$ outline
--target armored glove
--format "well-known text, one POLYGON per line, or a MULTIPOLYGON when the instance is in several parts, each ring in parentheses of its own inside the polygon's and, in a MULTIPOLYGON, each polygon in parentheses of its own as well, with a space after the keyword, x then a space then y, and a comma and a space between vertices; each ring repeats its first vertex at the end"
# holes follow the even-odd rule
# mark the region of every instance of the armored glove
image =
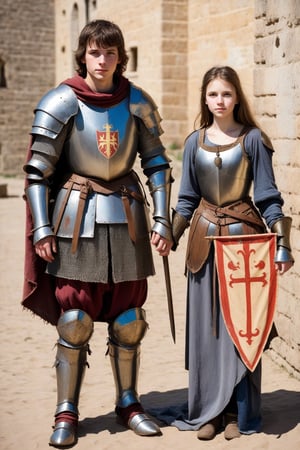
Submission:
POLYGON ((33 183, 28 186, 25 191, 26 196, 28 201, 32 216, 34 228, 33 229, 33 243, 34 245, 40 240, 48 236, 53 236, 54 233, 51 227, 50 221, 48 215, 48 193, 49 189, 45 184, 39 183, 33 183))
POLYGON ((147 183, 151 195, 153 199, 154 209, 153 218, 155 222, 154 226, 152 227, 152 231, 156 232, 168 240, 172 240, 171 226, 171 222, 169 216, 169 210, 171 190, 171 184, 173 181, 171 174, 171 168, 166 169, 158 171, 149 176, 147 183))
POLYGON ((295 262, 291 252, 290 237, 290 233, 292 222, 292 218, 284 216, 274 223, 271 229, 272 232, 277 234, 277 251, 275 257, 275 262, 286 262, 290 261, 295 262))
POLYGON ((172 231, 173 241, 174 243, 172 249, 173 250, 175 251, 178 245, 180 237, 182 236, 186 228, 188 228, 190 224, 189 221, 174 210, 172 212, 172 231))

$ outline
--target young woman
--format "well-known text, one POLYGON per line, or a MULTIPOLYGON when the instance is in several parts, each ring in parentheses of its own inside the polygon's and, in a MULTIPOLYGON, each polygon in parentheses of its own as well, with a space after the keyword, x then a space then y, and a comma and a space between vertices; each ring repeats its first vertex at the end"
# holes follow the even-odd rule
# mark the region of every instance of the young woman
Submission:
POLYGON ((293 260, 290 250, 289 237, 291 220, 282 213, 283 200, 276 186, 272 165, 272 146, 270 141, 257 125, 251 113, 236 72, 231 67, 212 67, 204 76, 201 93, 200 123, 198 129, 190 134, 186 140, 184 153, 182 179, 175 213, 173 219, 173 233, 176 244, 192 217, 187 251, 186 266, 188 283, 187 313, 186 365, 189 370, 188 412, 177 414, 175 419, 166 415, 161 418, 183 430, 198 430, 197 437, 202 440, 212 439, 221 428, 225 425, 225 439, 237 438, 242 433, 258 432, 261 428, 260 398, 261 384, 261 367, 260 362, 252 373, 248 370, 239 356, 225 326, 219 304, 218 287, 214 258, 214 249, 207 235, 235 235, 265 233, 266 229, 262 217, 270 230, 278 234, 278 247, 275 262, 278 273, 283 274, 292 266, 293 260), (253 185, 254 204, 249 197, 253 185))
POLYGON ((161 255, 167 254, 172 244, 171 225, 169 215, 170 188, 172 180, 169 160, 160 139, 162 132, 157 108, 150 96, 123 76, 128 59, 121 30, 114 23, 104 20, 96 20, 87 24, 80 34, 76 54, 77 74, 46 94, 37 105, 32 130, 32 141, 26 165, 26 197, 28 202, 27 243, 23 305, 57 327, 58 336, 56 364, 57 384, 57 404, 54 430, 50 438, 50 446, 63 447, 74 445, 77 440, 78 408, 80 389, 86 365, 89 341, 92 334, 94 320, 108 323, 108 347, 116 388, 116 413, 123 423, 139 435, 145 436, 160 434, 160 428, 144 412, 137 393, 137 383, 141 342, 148 328, 143 307, 147 294, 147 277, 154 274, 154 270, 150 241, 161 255), (141 163, 154 204, 153 227, 149 228, 147 203, 137 175, 132 169, 137 155, 141 158, 141 163))

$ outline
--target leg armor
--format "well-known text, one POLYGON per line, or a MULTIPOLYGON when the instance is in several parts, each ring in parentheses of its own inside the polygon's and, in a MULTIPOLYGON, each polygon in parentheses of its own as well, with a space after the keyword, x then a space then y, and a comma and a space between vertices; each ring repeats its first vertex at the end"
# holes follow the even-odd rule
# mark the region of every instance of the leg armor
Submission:
MULTIPOLYGON (((138 373, 140 362, 140 343, 146 332, 148 325, 145 319, 145 311, 141 308, 133 308, 122 313, 109 327, 109 341, 108 345, 110 358, 116 387, 116 409, 117 413, 135 404, 140 404, 137 392, 137 387, 138 373)), ((131 414, 126 424, 130 428, 137 434, 146 436, 159 434, 160 430, 158 426, 148 418, 146 414, 139 409, 137 413, 131 414)))
MULTIPOLYGON (((59 338, 57 344, 56 366, 57 386, 57 406, 55 414, 56 417, 62 413, 71 414, 77 418, 78 416, 78 404, 81 385, 87 363, 87 358, 88 342, 93 332, 93 322, 89 315, 82 311, 73 309, 66 312, 60 317, 57 327, 59 338)), ((68 422, 63 420, 56 420, 54 431, 50 439, 50 445, 61 447, 76 444, 77 439, 75 426, 68 422)))

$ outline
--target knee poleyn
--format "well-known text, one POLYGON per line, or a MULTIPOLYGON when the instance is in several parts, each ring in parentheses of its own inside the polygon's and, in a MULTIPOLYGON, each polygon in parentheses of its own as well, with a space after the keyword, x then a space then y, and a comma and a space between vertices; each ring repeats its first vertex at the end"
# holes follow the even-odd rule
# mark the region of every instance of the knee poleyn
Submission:
POLYGON ((64 346, 71 348, 80 348, 86 345, 89 341, 93 333, 94 327, 93 321, 89 315, 85 312, 81 310, 77 309, 71 309, 62 314, 58 322, 57 327, 59 338, 58 343, 64 346))
POLYGON ((145 311, 141 308, 133 308, 126 311, 119 315, 109 327, 109 338, 111 342, 117 345, 127 347, 134 347, 138 346, 145 335, 148 328, 148 324, 145 319, 146 319, 146 315, 145 311))

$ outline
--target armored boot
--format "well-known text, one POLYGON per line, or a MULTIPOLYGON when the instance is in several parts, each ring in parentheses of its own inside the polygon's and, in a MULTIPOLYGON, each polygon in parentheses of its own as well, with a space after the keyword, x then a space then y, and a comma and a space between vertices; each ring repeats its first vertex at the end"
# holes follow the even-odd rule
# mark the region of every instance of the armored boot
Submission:
POLYGON ((140 343, 145 334, 148 325, 145 319, 145 311, 140 308, 133 308, 122 313, 109 327, 109 340, 108 344, 110 359, 116 387, 116 413, 125 425, 134 431, 137 435, 144 436, 156 435, 161 433, 160 429, 145 413, 140 403, 137 391, 137 384, 140 361, 140 343))
POLYGON ((57 327, 59 338, 57 345, 56 365, 57 387, 57 406, 55 414, 55 424, 53 433, 50 438, 49 444, 58 448, 70 446, 76 444, 77 440, 78 405, 80 390, 87 363, 88 343, 93 331, 93 322, 89 315, 82 311, 73 309, 66 312, 60 317, 57 327))

